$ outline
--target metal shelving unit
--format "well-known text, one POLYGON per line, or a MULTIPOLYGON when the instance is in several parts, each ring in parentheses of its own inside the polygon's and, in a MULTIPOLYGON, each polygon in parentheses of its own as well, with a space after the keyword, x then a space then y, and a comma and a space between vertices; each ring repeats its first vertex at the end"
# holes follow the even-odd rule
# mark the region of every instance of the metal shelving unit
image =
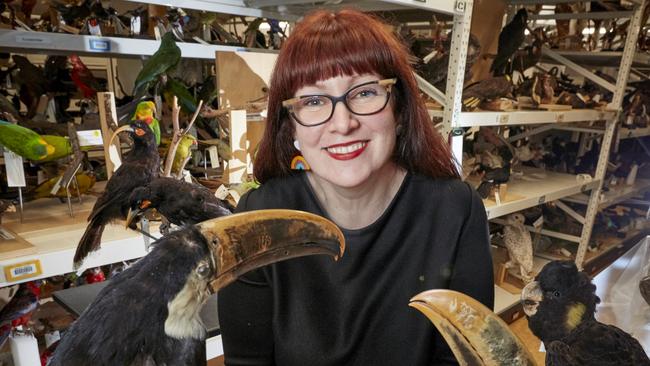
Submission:
MULTIPOLYGON (((451 128, 456 128, 481 126, 527 125, 532 124, 567 123, 588 121, 605 120, 613 119, 617 112, 605 110, 602 111, 590 109, 572 109, 574 110, 552 111, 528 111, 524 110, 510 111, 490 111, 460 112, 458 118, 451 123, 451 128)), ((437 110, 429 112, 432 117, 443 117, 444 112, 437 110)))

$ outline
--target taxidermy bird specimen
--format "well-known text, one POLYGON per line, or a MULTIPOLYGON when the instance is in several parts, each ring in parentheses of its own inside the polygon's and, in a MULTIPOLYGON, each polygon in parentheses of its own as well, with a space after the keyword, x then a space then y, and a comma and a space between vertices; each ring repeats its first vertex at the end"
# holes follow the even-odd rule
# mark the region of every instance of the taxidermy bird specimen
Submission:
POLYGON ((4 121, 0 120, 0 144, 9 150, 27 159, 35 161, 45 160, 56 152, 55 147, 46 142, 39 134, 27 128, 4 121))
POLYGON ((343 235, 336 225, 319 216, 299 211, 283 210, 261 210, 232 215, 208 221, 179 230, 153 243, 151 252, 132 266, 114 277, 62 338, 50 366, 124 365, 137 366, 205 365, 205 341, 206 332, 198 313, 208 297, 234 281, 246 272, 278 261, 307 255, 326 254, 338 259, 343 253, 345 245, 343 235))
POLYGON ((490 70, 493 74, 495 76, 503 75, 507 73, 506 69, 513 55, 519 48, 525 39, 525 32, 527 25, 527 19, 528 17, 526 9, 522 8, 516 14, 510 23, 509 23, 502 29, 498 39, 498 43, 497 54, 491 66, 490 70))
POLYGON ((39 307, 40 289, 41 281, 33 281, 21 284, 16 292, 9 302, 4 306, 0 312, 0 346, 2 346, 9 336, 13 328, 20 326, 27 326, 33 313, 39 307))
POLYGON ((182 136, 177 148, 172 164, 172 169, 171 173, 174 175, 181 176, 182 172, 181 170, 183 169, 186 163, 190 158, 192 146, 198 145, 197 139, 192 135, 188 133, 182 136))
POLYGON ((129 226, 138 222, 145 212, 154 208, 170 222, 178 226, 191 225, 207 220, 231 214, 235 210, 230 204, 217 198, 210 190, 203 186, 167 177, 154 178, 147 186, 136 188, 131 194, 129 200, 130 206, 126 225, 129 226))
POLYGON ((533 269, 533 247, 530 233, 524 225, 525 219, 524 215, 520 213, 516 213, 508 216, 506 219, 503 231, 504 236, 503 240, 509 254, 510 260, 505 264, 506 268, 519 267, 520 275, 528 282, 531 278, 531 273, 533 269))
POLYGON ((142 69, 136 78, 133 93, 136 96, 144 95, 149 87, 156 83, 161 76, 174 69, 176 65, 180 62, 181 56, 181 51, 174 41, 174 36, 172 32, 167 32, 162 38, 160 47, 145 63, 142 69))
POLYGON ((438 289, 423 292, 417 295, 410 300, 409 306, 416 308, 430 320, 444 338, 460 365, 478 366, 483 365, 516 366, 534 366, 535 362, 533 357, 519 338, 510 330, 508 326, 501 318, 480 302, 464 294, 451 290, 438 289))
POLYGON ((68 56, 68 58, 72 66, 72 69, 70 75, 77 88, 83 93, 84 98, 94 98, 98 91, 104 91, 102 86, 85 64, 84 64, 79 56, 73 54, 68 56))
POLYGON ((596 287, 585 272, 579 272, 573 261, 552 261, 543 268, 534 281, 528 284, 522 291, 522 301, 531 331, 542 340, 546 349, 546 365, 589 365, 646 366, 650 365, 650 360, 637 340, 619 328, 598 322, 594 316, 596 305, 601 301, 595 293, 596 287))
POLYGON ((124 158, 122 163, 107 183, 105 190, 97 200, 88 218, 89 223, 78 245, 74 258, 74 264, 78 267, 86 256, 91 252, 100 248, 102 235, 105 225, 116 219, 126 219, 129 207, 129 197, 133 190, 146 185, 154 178, 158 177, 160 169, 160 158, 157 151, 154 134, 144 121, 136 121, 130 125, 126 125, 117 129, 114 134, 129 130, 133 140, 133 147, 129 154, 124 158))
POLYGON ((509 76, 496 76, 473 83, 465 87, 463 91, 462 100, 463 107, 467 110, 475 110, 482 102, 499 98, 504 97, 511 94, 513 90, 513 86, 509 76))
POLYGON ((160 122, 156 119, 155 115, 156 111, 155 103, 151 101, 142 101, 137 104, 135 112, 131 119, 133 121, 140 120, 138 121, 143 121, 150 127, 154 134, 156 143, 156 146, 160 145, 161 137, 161 133, 160 122))

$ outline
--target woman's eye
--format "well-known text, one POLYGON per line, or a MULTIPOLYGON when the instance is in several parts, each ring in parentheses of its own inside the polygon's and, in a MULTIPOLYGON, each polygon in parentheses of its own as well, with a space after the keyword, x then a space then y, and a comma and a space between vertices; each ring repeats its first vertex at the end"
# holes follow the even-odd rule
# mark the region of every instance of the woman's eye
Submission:
POLYGON ((352 96, 352 98, 362 98, 373 97, 378 95, 378 93, 376 90, 372 89, 363 89, 359 91, 354 93, 352 96))
POLYGON ((324 104, 322 100, 319 98, 314 97, 312 98, 306 98, 302 99, 300 105, 304 107, 311 107, 320 106, 324 104))

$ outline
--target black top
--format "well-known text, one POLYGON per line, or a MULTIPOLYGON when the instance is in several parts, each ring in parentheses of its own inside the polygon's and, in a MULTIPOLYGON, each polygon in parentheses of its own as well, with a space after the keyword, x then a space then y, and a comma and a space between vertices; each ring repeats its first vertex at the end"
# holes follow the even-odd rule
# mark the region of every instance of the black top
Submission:
MULTIPOLYGON (((493 273, 486 214, 481 200, 470 186, 458 180, 437 180, 408 173, 397 194, 382 216, 373 224, 358 230, 342 230, 346 240, 345 253, 338 262, 327 256, 312 256, 293 259, 271 265, 249 274, 219 292, 219 316, 227 365, 338 365, 435 365, 455 362, 453 355, 428 319, 418 311, 408 306, 409 299, 422 291, 440 288, 453 289, 471 296, 492 309, 494 298, 493 273)), ((237 208, 239 212, 260 209, 281 208, 302 210, 328 217, 320 205, 304 173, 298 173, 291 177, 272 180, 243 196, 237 208)))

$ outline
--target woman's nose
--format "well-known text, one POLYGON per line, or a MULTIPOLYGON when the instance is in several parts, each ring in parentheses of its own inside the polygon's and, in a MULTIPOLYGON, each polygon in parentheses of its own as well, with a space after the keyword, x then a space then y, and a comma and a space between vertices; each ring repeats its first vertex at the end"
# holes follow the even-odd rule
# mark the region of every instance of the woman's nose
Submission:
POLYGON ((340 102, 335 107, 334 112, 328 124, 331 132, 337 132, 342 134, 346 134, 355 129, 359 126, 359 122, 356 115, 351 112, 344 103, 340 102))

